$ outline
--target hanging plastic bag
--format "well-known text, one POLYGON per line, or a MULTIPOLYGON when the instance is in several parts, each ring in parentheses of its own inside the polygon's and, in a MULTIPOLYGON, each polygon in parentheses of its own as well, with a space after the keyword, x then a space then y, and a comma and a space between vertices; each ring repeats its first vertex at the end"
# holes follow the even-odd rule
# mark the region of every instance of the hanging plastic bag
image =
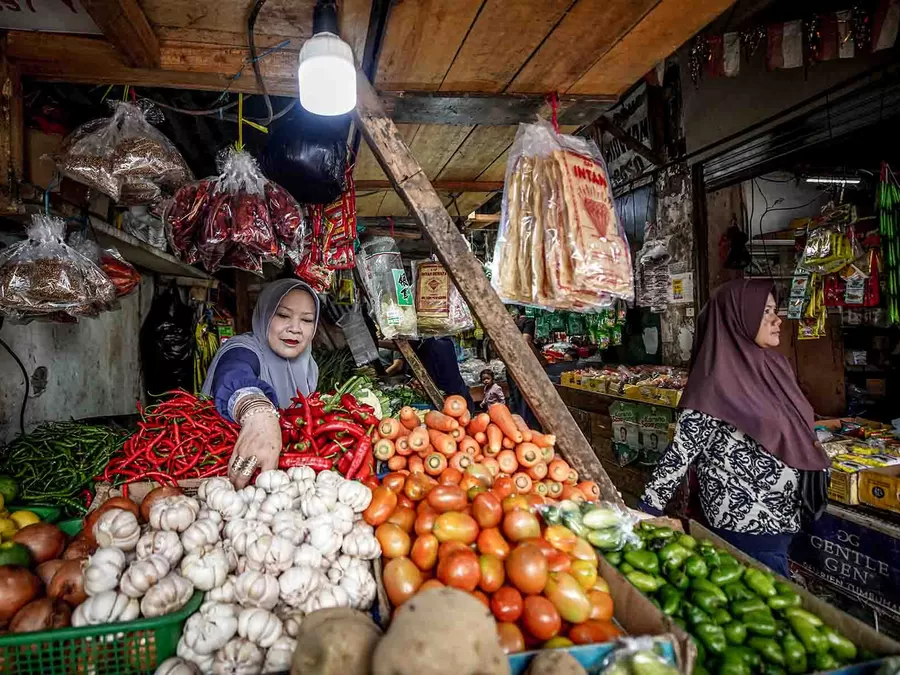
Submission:
POLYGON ((147 206, 134 206, 125 211, 122 215, 122 229, 127 233, 160 250, 165 251, 167 246, 165 230, 161 219, 151 213, 147 206))
POLYGON ((340 197, 343 190, 347 151, 345 131, 336 138, 312 138, 299 132, 289 124, 281 124, 274 131, 266 149, 263 160, 268 175, 287 190, 295 199, 306 204, 328 204, 340 197))
POLYGON ((636 675, 640 673, 652 673, 656 675, 678 675, 679 669, 662 655, 661 651, 663 642, 658 642, 653 637, 645 636, 643 637, 623 637, 605 659, 601 667, 597 672, 607 675, 636 675))
POLYGON ((437 336, 454 335, 474 328, 474 323, 469 309, 456 286, 452 281, 441 263, 434 261, 418 261, 413 263, 413 285, 415 289, 415 304, 417 316, 417 326, 420 335, 437 336))
POLYGON ((150 203, 161 198, 164 191, 169 193, 193 177, 182 156, 171 142, 148 122, 140 107, 120 101, 116 106, 112 117, 93 120, 76 129, 63 143, 60 149, 53 157, 57 167, 64 175, 108 195, 119 204, 134 205, 150 203))
POLYGON ((363 242, 360 253, 357 257, 357 268, 368 295, 375 320, 385 339, 393 339, 399 337, 418 338, 417 318, 412 289, 402 263, 402 259, 395 241, 389 237, 374 237, 363 242))
POLYGON ((171 286, 161 290, 154 299, 140 332, 140 349, 145 386, 148 393, 154 395, 181 388, 190 391, 193 383, 194 311, 182 301, 177 289, 171 286))
POLYGON ((220 175, 182 186, 167 205, 163 217, 170 245, 181 258, 190 263, 200 261, 210 273, 221 267, 232 267, 260 274, 264 262, 280 264, 286 255, 293 260, 301 258, 307 229, 304 210, 285 190, 264 177, 250 153, 228 149, 219 159, 220 175))
POLYGON ((596 145, 588 139, 558 134, 547 121, 520 125, 509 155, 504 191, 500 228, 493 259, 492 283, 504 301, 547 308, 586 311, 610 306, 614 297, 633 301, 634 289, 630 249, 616 212, 605 163, 596 145))
POLYGON ((116 296, 114 285, 98 266, 76 250, 64 242, 65 222, 59 218, 39 214, 33 216, 25 241, 17 243, 0 253, 0 310, 21 320, 37 315, 65 314, 71 316, 94 316, 114 303, 116 296))
POLYGON ((72 234, 69 238, 69 245, 99 267, 114 285, 117 297, 123 297, 134 291, 140 283, 141 275, 134 267, 123 258, 115 248, 104 249, 85 231, 79 231, 72 234))

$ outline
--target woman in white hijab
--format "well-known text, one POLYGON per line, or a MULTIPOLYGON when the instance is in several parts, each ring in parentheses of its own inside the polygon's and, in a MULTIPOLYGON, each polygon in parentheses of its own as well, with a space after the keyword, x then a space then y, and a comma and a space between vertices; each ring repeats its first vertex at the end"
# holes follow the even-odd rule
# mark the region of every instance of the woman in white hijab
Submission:
POLYGON ((237 488, 244 487, 257 468, 264 470, 276 468, 282 444, 278 408, 287 408, 298 390, 306 396, 315 391, 318 378, 318 368, 311 355, 311 345, 316 330, 319 312, 318 297, 308 285, 296 279, 283 279, 268 284, 259 295, 252 319, 252 331, 230 339, 224 343, 211 364, 202 390, 204 394, 213 396, 218 410, 227 419, 237 422, 242 427, 231 458, 229 477, 237 488))

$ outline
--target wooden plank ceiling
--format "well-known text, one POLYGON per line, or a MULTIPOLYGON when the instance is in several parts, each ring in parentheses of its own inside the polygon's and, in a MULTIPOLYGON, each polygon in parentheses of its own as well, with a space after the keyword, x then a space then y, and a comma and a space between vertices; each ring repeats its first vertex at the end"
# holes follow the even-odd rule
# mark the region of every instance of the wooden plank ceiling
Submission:
MULTIPOLYGON (((457 92, 545 94, 552 91, 574 95, 617 96, 726 9, 735 0, 392 0, 374 82, 379 91, 457 92)), ((15 32, 7 35, 7 52, 24 74, 44 79, 84 82, 255 92, 257 87, 247 62, 247 19, 253 0, 85 0, 83 4, 107 38, 15 32)), ((510 126, 406 124, 399 128, 428 177, 437 181, 474 182, 503 181, 508 151, 517 129, 510 126)), ((280 44, 279 50, 260 60, 269 93, 295 96, 297 52, 311 33, 313 0, 268 0, 258 17, 255 33, 259 51, 280 44)), ((373 0, 339 0, 342 36, 353 46, 358 62, 363 58, 373 0)), ((391 189, 358 189, 358 213, 365 216, 406 216, 408 211, 391 189)), ((442 193, 451 211, 466 214, 490 198, 491 191, 442 193)), ((387 180, 368 148, 361 147, 354 174, 357 180, 382 181, 387 180)))

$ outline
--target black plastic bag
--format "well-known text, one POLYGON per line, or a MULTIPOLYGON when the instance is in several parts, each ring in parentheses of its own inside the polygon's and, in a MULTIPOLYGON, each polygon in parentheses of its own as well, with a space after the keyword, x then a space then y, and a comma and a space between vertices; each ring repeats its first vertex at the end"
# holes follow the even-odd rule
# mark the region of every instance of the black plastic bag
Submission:
POLYGON ((272 132, 261 162, 267 178, 286 188, 299 203, 314 204, 330 204, 343 193, 347 153, 346 139, 348 121, 342 117, 326 122, 311 119, 299 111, 288 121, 279 125, 272 132))
POLYGON ((154 299, 140 332, 140 347, 145 387, 149 395, 157 395, 180 387, 191 392, 193 385, 192 361, 194 342, 194 312, 181 298, 176 288, 170 287, 160 291, 154 299))

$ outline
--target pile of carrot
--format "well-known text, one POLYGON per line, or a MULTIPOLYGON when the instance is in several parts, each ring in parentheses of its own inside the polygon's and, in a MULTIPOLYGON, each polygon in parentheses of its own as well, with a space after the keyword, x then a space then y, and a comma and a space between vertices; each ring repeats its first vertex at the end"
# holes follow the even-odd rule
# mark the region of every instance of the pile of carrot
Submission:
POLYGON ((477 486, 481 477, 510 483, 519 494, 533 493, 549 499, 598 500, 600 496, 599 486, 593 481, 580 481, 577 472, 554 451, 555 436, 530 429, 520 416, 512 414, 505 404, 490 405, 488 412, 471 416, 465 398, 454 395, 446 398, 442 411, 431 410, 424 414, 424 419, 411 407, 402 407, 397 418, 383 418, 376 427, 376 438, 373 450, 375 458, 386 463, 389 470, 422 473, 435 477, 459 474, 458 483, 465 489, 477 486))

